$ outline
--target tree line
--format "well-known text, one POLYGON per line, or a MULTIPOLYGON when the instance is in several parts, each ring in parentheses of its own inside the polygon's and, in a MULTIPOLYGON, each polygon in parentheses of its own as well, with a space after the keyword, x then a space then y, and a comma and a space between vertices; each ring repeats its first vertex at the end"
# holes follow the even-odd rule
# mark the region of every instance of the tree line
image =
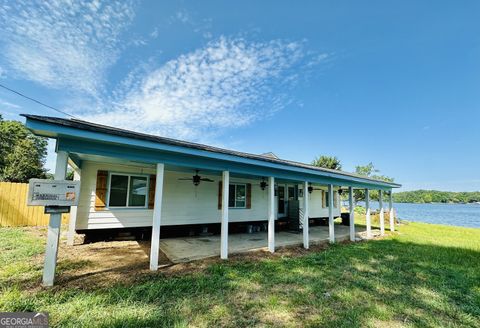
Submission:
POLYGON ((408 191, 396 193, 393 194, 394 201, 398 203, 471 203, 480 202, 480 192, 450 192, 446 191, 426 190, 417 190, 413 191, 408 191))
MULTIPOLYGON (((393 178, 380 174, 380 170, 377 169, 372 162, 365 165, 356 165, 354 173, 366 177, 381 180, 388 182, 394 182, 393 178)), ((341 170, 342 166, 341 161, 335 156, 322 155, 315 158, 311 163, 313 165, 319 167, 336 170, 341 170)), ((365 200, 365 190, 354 189, 354 197, 356 201, 360 201, 365 200)), ((378 190, 370 190, 370 200, 379 200, 379 195, 378 190)), ((342 194, 342 199, 348 197, 346 194, 342 194)))

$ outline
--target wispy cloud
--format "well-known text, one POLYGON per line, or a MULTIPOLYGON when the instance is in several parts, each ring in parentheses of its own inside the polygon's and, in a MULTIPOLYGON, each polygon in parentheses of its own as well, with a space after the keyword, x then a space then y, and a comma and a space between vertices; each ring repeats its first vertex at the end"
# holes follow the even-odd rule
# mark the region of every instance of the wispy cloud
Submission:
POLYGON ((155 27, 151 33, 150 32, 150 37, 154 39, 156 39, 159 35, 159 31, 158 27, 155 27))
POLYGON ((180 10, 175 13, 175 14, 172 18, 175 20, 177 20, 183 23, 187 23, 191 21, 191 18, 189 13, 185 10, 180 10))
POLYGON ((199 33, 211 40, 202 47, 160 64, 156 61, 145 61, 127 74, 121 83, 112 88, 113 82, 107 84, 107 74, 117 61, 124 47, 143 46, 149 38, 157 38, 161 31, 157 28, 145 35, 129 35, 130 39, 125 39, 122 33, 126 32, 134 17, 134 7, 131 2, 116 0, 101 2, 96 0, 82 1, 54 0, 35 3, 25 0, 13 2, 0 0, 0 63, 8 68, 8 76, 34 81, 45 87, 67 91, 69 96, 59 101, 70 107, 80 109, 71 113, 93 121, 146 132, 193 140, 207 140, 231 128, 241 127, 268 116, 292 102, 289 91, 317 65, 327 59, 328 55, 310 52, 306 48, 306 41, 287 41, 283 40, 255 41, 240 37, 220 37, 214 39, 210 30, 213 20, 196 18, 193 14, 183 10, 176 12, 169 22, 189 25, 195 33, 199 33))
POLYGON ((179 23, 183 25, 191 26, 193 32, 200 34, 203 38, 208 39, 212 39, 213 35, 211 31, 213 24, 213 20, 210 18, 203 18, 199 17, 195 12, 188 11, 184 9, 180 9, 171 16, 168 21, 169 24, 175 24, 179 23))
POLYGON ((86 115, 86 119, 112 124, 126 128, 150 132, 174 137, 199 140, 229 128, 240 127, 267 116, 287 105, 291 100, 288 95, 288 91, 301 77, 302 69, 308 66, 311 61, 305 54, 303 42, 289 42, 278 40, 263 42, 249 42, 242 38, 232 38, 222 37, 201 48, 173 59, 158 67, 131 74, 124 85, 124 93, 118 93, 118 105, 112 110, 86 115))
POLYGON ((44 86, 55 88, 65 88, 96 96, 103 87, 106 69, 116 61, 119 52, 118 45, 120 33, 129 25, 134 15, 131 2, 125 1, 109 1, 103 3, 97 0, 85 1, 66 1, 58 0, 33 2, 29 1, 6 1, 0 4, 0 27, 1 55, 8 64, 10 68, 18 77, 37 82, 44 86))
POLYGON ((14 104, 10 102, 4 100, 0 98, 0 107, 7 107, 13 109, 18 109, 22 108, 21 106, 14 104))

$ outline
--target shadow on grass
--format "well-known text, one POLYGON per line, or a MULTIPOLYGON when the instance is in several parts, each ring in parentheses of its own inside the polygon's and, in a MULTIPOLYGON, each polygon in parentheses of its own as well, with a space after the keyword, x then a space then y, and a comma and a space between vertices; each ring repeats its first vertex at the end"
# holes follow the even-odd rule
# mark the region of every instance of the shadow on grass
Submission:
POLYGON ((225 263, 211 264, 205 271, 178 276, 166 277, 161 273, 142 276, 133 283, 121 282, 109 288, 98 288, 88 291, 66 288, 40 292, 30 297, 27 303, 18 296, 0 305, 9 311, 36 310, 49 310, 52 323, 63 326, 74 325, 126 327, 167 326, 179 325, 244 327, 253 325, 346 327, 412 325, 426 327, 449 326, 480 327, 480 253, 473 250, 402 242, 396 239, 385 239, 370 242, 331 246, 327 250, 298 257, 271 257, 258 261, 241 258, 225 263))

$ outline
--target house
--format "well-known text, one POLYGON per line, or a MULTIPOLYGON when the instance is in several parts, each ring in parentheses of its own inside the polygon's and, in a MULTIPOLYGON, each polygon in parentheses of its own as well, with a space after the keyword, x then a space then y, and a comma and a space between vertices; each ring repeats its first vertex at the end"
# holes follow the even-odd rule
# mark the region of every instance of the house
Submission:
MULTIPOLYGON (((390 210, 393 214, 391 190, 401 185, 382 181, 340 171, 321 168, 297 162, 280 159, 273 153, 257 155, 119 129, 80 120, 30 115, 25 115, 27 128, 37 135, 56 139, 57 160, 55 178, 64 179, 68 162, 75 172, 75 178, 81 182, 79 206, 72 208, 68 237, 68 242, 72 244, 75 231, 97 231, 101 229, 152 227, 150 266, 151 270, 157 270, 161 227, 200 224, 220 224, 220 255, 222 259, 228 258, 229 224, 234 223, 265 222, 268 229, 268 247, 271 252, 275 251, 275 221, 297 214, 299 228, 302 232, 303 246, 309 248, 309 230, 310 218, 328 218, 328 231, 330 243, 335 241, 335 231, 334 218, 340 216, 339 192, 348 192, 353 205, 353 189, 365 189, 368 200, 368 190, 375 189, 390 194, 390 210)), ((43 284, 53 285, 60 223, 58 215, 52 215, 50 221, 43 284)), ((350 206, 350 239, 355 241, 355 234, 353 206, 350 206)), ((369 221, 369 207, 367 202, 367 234, 372 233, 369 221)), ((382 212, 382 234, 384 228, 382 212)))

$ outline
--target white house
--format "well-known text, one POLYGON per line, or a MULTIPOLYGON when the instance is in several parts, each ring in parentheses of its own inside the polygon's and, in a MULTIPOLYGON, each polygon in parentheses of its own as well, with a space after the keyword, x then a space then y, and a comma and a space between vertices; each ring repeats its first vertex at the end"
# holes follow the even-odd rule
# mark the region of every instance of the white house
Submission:
MULTIPOLYGON (((29 115, 25 115, 27 128, 37 135, 56 139, 57 162, 55 179, 64 179, 68 162, 75 170, 75 180, 80 180, 81 187, 78 207, 72 208, 69 232, 69 243, 73 242, 73 232, 118 228, 152 227, 150 266, 152 270, 157 270, 160 239, 160 227, 201 224, 219 224, 221 228, 221 238, 220 257, 228 258, 228 224, 243 222, 268 222, 268 249, 273 252, 275 248, 275 221, 297 216, 305 249, 309 244, 309 221, 315 218, 328 218, 330 242, 335 242, 334 218, 340 215, 339 192, 349 192, 352 205, 354 189, 375 189, 388 193, 401 185, 368 178, 345 172, 315 167, 307 164, 279 159, 272 153, 256 155, 129 131, 78 120, 29 115)), ((52 215, 50 222, 43 284, 49 285, 53 284, 60 220, 59 215, 52 215)), ((354 241, 353 206, 351 206, 350 238, 354 241)), ((367 214, 367 234, 370 228, 367 214)), ((390 196, 390 210, 393 210, 390 196)))

